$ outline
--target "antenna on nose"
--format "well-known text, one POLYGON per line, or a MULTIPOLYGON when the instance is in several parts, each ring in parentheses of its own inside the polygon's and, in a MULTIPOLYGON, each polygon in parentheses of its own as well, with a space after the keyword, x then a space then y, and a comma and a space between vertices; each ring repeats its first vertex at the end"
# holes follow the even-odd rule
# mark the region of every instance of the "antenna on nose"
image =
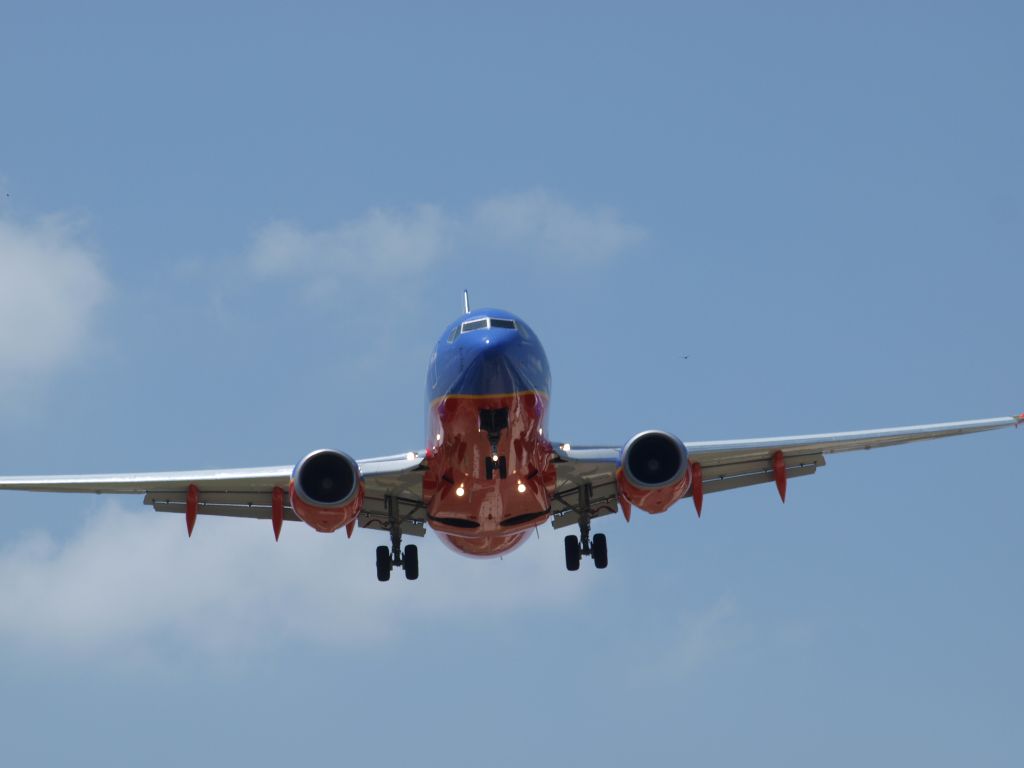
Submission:
POLYGON ((470 305, 469 294, 468 290, 464 290, 464 310, 465 314, 469 314, 471 310, 470 309, 470 305))

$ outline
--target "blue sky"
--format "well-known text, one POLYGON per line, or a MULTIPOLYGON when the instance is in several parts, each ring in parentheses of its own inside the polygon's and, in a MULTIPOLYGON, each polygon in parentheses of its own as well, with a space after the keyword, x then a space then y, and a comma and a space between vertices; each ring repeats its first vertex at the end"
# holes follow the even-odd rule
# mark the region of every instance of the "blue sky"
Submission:
MULTIPOLYGON (((1024 410, 1020 293, 1024 280, 1024 107, 1020 98, 1024 15, 1016 3, 700 4, 520 4, 515 13, 473 4, 302 5, 291 10, 178 3, 170 7, 8 3, 0 28, 0 468, 7 474, 196 468, 291 463, 318 446, 369 456, 422 447, 424 366, 435 337, 459 310, 464 286, 478 305, 504 306, 526 318, 544 341, 554 375, 552 430, 560 441, 618 444, 642 428, 661 427, 693 440, 820 432, 1007 415, 1024 410)), ((182 520, 147 511, 136 498, 4 496, 0 527, 0 739, 11 764, 154 765, 415 760, 422 765, 675 762, 862 765, 866 762, 1019 765, 1023 756, 1021 434, 1008 432, 834 458, 816 477, 793 482, 784 507, 767 486, 708 497, 700 522, 687 502, 659 517, 602 520, 612 555, 608 571, 566 574, 554 530, 503 561, 463 561, 428 537, 417 584, 375 582, 372 533, 330 538, 290 524, 275 545, 268 522, 201 520, 190 542, 182 520)))

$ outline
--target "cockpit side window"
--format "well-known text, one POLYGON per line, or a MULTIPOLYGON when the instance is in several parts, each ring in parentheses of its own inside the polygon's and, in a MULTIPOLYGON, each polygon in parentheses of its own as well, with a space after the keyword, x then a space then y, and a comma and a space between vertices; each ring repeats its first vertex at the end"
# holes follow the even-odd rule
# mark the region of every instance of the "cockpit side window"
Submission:
POLYGON ((457 325, 451 332, 448 337, 447 341, 449 344, 453 343, 460 334, 460 329, 457 325))

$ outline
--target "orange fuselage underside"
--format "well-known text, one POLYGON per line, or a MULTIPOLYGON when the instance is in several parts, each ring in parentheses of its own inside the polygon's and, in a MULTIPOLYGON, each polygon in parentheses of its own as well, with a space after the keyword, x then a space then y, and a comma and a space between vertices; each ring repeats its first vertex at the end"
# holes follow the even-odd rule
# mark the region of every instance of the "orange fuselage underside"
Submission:
POLYGON ((554 491, 555 473, 551 460, 551 447, 545 437, 547 396, 536 391, 496 395, 449 395, 431 403, 428 415, 430 446, 427 472, 424 478, 424 499, 428 505, 428 523, 448 546, 465 555, 491 557, 509 552, 525 541, 534 528, 547 520, 550 512, 550 493, 554 491), (507 426, 500 430, 496 443, 481 426, 481 410, 500 410, 507 409, 507 426), (488 460, 496 455, 499 459, 488 478, 488 460), (503 479, 497 467, 502 460, 506 471, 503 479))

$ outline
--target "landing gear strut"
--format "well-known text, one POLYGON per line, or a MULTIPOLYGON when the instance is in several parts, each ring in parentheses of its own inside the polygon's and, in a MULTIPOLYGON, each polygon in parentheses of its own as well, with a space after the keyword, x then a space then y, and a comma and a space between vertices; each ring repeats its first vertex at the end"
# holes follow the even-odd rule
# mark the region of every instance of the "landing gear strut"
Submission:
POLYGON ((378 581, 384 582, 390 579, 391 573, 394 568, 402 568, 408 580, 416 580, 419 574, 418 547, 412 544, 405 546, 403 553, 401 541, 401 523, 391 496, 384 499, 388 510, 391 547, 384 545, 378 546, 376 550, 376 567, 378 581))
POLYGON ((580 533, 579 537, 572 535, 566 536, 564 541, 566 566, 569 571, 578 571, 583 556, 590 556, 593 560, 596 568, 603 569, 608 566, 608 557, 607 540, 605 534, 601 533, 594 534, 591 540, 591 519, 590 490, 589 486, 585 486, 581 489, 582 507, 578 512, 580 533))

